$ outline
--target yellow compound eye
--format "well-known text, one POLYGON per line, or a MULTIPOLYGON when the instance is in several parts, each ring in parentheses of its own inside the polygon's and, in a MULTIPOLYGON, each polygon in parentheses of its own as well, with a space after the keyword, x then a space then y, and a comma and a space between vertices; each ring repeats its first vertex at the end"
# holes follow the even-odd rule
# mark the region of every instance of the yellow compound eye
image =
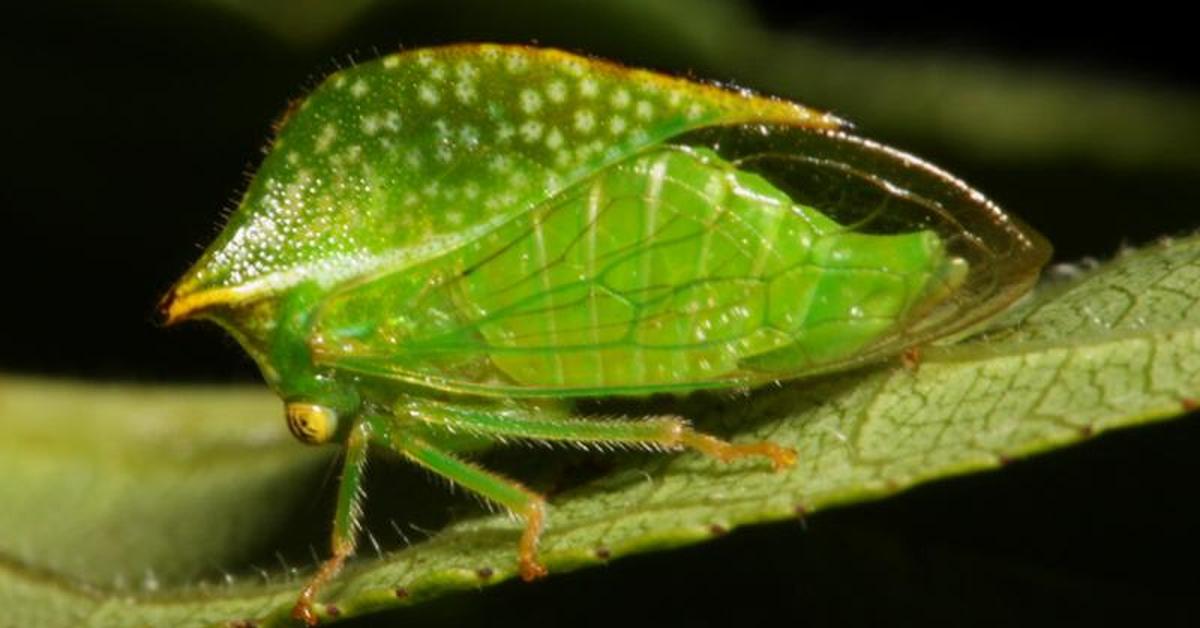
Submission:
POLYGON ((316 404, 300 402, 288 402, 286 406, 286 416, 289 429, 296 438, 307 444, 322 444, 328 442, 333 436, 337 428, 337 416, 333 409, 316 404))

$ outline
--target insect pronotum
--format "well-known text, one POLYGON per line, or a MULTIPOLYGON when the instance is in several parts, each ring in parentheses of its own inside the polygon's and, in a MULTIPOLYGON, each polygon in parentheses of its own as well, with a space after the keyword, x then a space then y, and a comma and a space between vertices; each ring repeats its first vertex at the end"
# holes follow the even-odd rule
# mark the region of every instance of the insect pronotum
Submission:
POLYGON ((730 443, 694 430, 679 416, 590 419, 572 413, 572 399, 748 388, 888 358, 982 320, 1027 291, 1050 254, 1048 243, 965 184, 917 158, 848 133, 837 118, 790 102, 624 67, 559 51, 517 46, 463 45, 399 53, 335 73, 280 122, 275 142, 223 232, 163 300, 167 322, 206 317, 227 329, 258 363, 266 380, 284 401, 288 427, 304 443, 340 442, 346 448, 332 531, 332 554, 300 593, 293 615, 311 624, 317 621, 313 598, 355 550, 368 448, 387 448, 507 509, 525 522, 516 555, 525 580, 545 575, 536 547, 548 514, 542 496, 459 457, 481 444, 522 440, 645 446, 663 450, 692 449, 722 461, 759 456, 779 470, 794 464, 794 450, 771 442, 730 443))

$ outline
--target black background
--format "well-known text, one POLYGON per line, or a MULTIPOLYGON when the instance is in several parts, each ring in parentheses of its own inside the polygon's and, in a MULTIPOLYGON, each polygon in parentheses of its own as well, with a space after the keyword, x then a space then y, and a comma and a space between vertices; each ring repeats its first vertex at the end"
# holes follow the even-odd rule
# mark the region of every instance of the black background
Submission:
MULTIPOLYGON (((351 54, 363 60, 382 50, 461 40, 537 41, 665 69, 702 71, 672 52, 671 42, 638 30, 615 34, 571 17, 577 3, 564 3, 560 14, 511 21, 455 9, 452 3, 404 3, 372 10, 331 39, 299 47, 203 3, 126 3, 116 8, 50 1, 7 16, 0 30, 4 66, 0 262, 4 274, 2 370, 113 381, 257 381, 255 368, 233 342, 208 325, 161 329, 153 325, 155 301, 216 233, 220 211, 234 203, 280 109, 351 54)), ((614 624, 648 622, 700 626, 766 622, 799 625, 900 623, 1015 625, 1136 620, 1180 625, 1197 622, 1197 487, 1200 426, 1194 418, 1100 437, 1090 444, 1011 465, 1000 473, 983 474, 919 488, 898 498, 814 515, 807 523, 752 527, 699 547, 632 558, 532 585, 512 583, 368 620, 401 625, 614 624)), ((900 6, 882 10, 762 5, 751 8, 766 26, 871 50, 924 50, 976 56, 1020 67, 1032 64, 1194 93, 1200 85, 1191 21, 1149 6, 1053 13, 1044 7, 995 4, 973 13, 915 14, 900 6)), ((1200 226, 1195 172, 1116 172, 1081 163, 999 168, 938 147, 905 145, 974 183, 1051 237, 1061 261, 1110 256, 1122 243, 1137 244, 1200 226)))

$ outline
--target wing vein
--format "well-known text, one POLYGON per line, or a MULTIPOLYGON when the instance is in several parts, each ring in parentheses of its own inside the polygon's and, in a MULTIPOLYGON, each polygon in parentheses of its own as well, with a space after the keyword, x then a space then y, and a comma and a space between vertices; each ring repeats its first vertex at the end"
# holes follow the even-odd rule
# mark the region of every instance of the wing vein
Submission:
MULTIPOLYGON (((559 345, 559 339, 557 329, 557 314, 553 310, 555 305, 545 240, 544 227, 544 221, 541 216, 535 215, 533 219, 533 227, 535 244, 537 251, 543 286, 547 307, 551 310, 546 318, 547 331, 553 345, 559 345)), ((561 386, 566 383, 562 353, 558 352, 551 352, 557 384, 561 386)))
MULTIPOLYGON (((604 191, 603 179, 598 178, 592 183, 587 202, 587 218, 588 232, 586 258, 586 275, 592 283, 589 292, 589 297, 591 332, 593 342, 598 348, 600 344, 600 328, 598 294, 595 283, 597 277, 596 266, 598 219, 604 191)), ((597 386, 604 387, 605 378, 605 368, 603 352, 597 348, 595 352, 596 366, 595 381, 597 386)))
MULTIPOLYGON (((653 237, 657 216, 662 200, 662 193, 664 181, 666 177, 668 156, 664 155, 654 161, 650 169, 646 189, 646 212, 638 242, 645 243, 647 239, 653 237)), ((646 247, 642 260, 641 270, 639 279, 642 285, 652 285, 654 282, 652 277, 654 252, 652 247, 646 247)), ((635 355, 633 363, 638 372, 637 380, 642 381, 646 379, 645 366, 644 347, 638 342, 634 351, 635 355)))

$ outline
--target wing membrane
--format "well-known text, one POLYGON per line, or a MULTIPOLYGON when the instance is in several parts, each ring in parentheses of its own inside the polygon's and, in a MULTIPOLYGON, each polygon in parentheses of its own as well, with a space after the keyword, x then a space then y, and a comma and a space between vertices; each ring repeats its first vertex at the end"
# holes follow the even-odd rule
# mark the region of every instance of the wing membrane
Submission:
POLYGON ((615 165, 463 247, 424 264, 375 277, 335 294, 320 311, 314 351, 319 361, 338 367, 445 389, 511 394, 616 394, 740 385, 816 371, 849 359, 902 333, 914 313, 934 295, 941 300, 961 283, 961 260, 947 258, 939 235, 927 229, 893 234, 861 233, 793 200, 762 176, 740 169, 710 149, 666 145, 615 165))

